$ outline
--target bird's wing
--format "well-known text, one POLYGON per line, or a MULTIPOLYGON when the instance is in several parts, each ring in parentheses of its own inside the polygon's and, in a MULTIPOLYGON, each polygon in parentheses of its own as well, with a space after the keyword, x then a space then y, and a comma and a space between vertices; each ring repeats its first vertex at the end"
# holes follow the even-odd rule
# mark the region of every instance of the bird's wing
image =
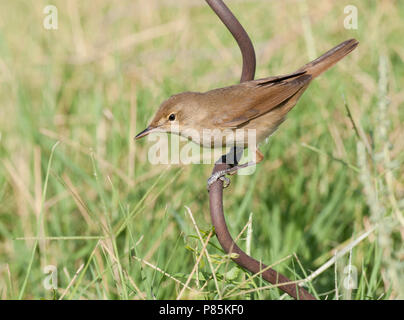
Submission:
POLYGON ((215 112, 215 122, 218 126, 232 128, 236 128, 255 118, 267 113, 292 97, 310 82, 311 76, 306 74, 305 71, 282 76, 262 79, 250 81, 234 86, 221 89, 216 89, 221 98, 217 100, 222 102, 215 112))

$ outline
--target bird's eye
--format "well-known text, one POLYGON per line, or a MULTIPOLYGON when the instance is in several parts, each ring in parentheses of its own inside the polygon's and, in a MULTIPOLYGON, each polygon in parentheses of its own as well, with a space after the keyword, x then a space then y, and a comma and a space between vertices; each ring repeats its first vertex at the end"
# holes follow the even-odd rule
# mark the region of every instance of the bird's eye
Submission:
POLYGON ((174 121, 176 117, 175 118, 175 114, 170 114, 168 119, 170 120, 168 121, 174 121))

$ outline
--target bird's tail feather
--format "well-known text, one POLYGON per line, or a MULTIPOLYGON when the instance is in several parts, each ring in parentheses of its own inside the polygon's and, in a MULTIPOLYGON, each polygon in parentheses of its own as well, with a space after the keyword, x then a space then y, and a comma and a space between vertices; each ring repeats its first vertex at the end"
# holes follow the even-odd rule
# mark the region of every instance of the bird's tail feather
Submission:
POLYGON ((350 39, 338 45, 325 53, 318 58, 311 62, 305 65, 295 72, 307 71, 305 72, 310 75, 314 78, 321 74, 339 61, 356 48, 359 43, 356 39, 350 39))

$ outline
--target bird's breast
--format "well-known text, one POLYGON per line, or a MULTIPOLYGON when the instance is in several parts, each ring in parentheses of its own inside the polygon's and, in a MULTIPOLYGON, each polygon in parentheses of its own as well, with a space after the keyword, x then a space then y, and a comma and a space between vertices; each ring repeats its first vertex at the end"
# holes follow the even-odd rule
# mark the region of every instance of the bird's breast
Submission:
POLYGON ((216 128, 206 128, 198 130, 191 128, 185 128, 182 130, 180 130, 180 135, 194 142, 195 143, 207 148, 219 148, 235 146, 246 147, 249 145, 256 145, 257 141, 257 131, 253 128, 230 129, 216 128))

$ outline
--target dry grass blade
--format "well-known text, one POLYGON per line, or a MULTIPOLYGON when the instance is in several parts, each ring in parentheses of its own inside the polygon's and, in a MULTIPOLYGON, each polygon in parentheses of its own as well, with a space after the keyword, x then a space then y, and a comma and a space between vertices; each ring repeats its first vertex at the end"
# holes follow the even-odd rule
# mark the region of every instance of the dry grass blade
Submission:
POLYGON ((81 264, 80 266, 73 277, 69 284, 66 288, 63 293, 60 297, 59 300, 62 300, 72 285, 75 281, 79 274, 82 270, 84 268, 84 264, 81 264))
POLYGON ((192 270, 189 276, 188 277, 186 282, 180 293, 178 295, 176 299, 176 300, 180 300, 184 292, 191 280, 193 275, 197 269, 197 268, 202 257, 203 256, 210 239, 212 235, 212 230, 208 235, 204 243, 200 254, 196 261, 192 270))
POLYGON ((356 239, 349 243, 349 244, 339 251, 330 259, 315 271, 307 277, 300 282, 299 285, 302 286, 308 282, 312 281, 314 279, 334 264, 339 258, 343 256, 347 253, 349 252, 362 241, 367 238, 370 234, 376 230, 376 227, 373 227, 373 228, 364 233, 356 239))
MULTIPOLYGON (((267 266, 263 269, 249 277, 245 280, 243 281, 228 292, 226 293, 225 298, 229 298, 238 294, 232 295, 231 294, 231 293, 241 288, 251 281, 255 278, 259 276, 264 272, 269 269, 274 267, 279 264, 291 258, 292 256, 293 255, 289 255, 272 264, 267 266)), ((300 279, 298 282, 284 282, 279 284, 262 287, 256 290, 266 289, 295 283, 299 283, 300 279)), ((243 293, 253 292, 255 291, 243 291, 243 293)))
MULTIPOLYGON (((215 284, 219 297, 219 299, 222 299, 222 296, 216 276, 216 273, 212 263, 212 261, 208 251, 206 247, 205 248, 205 252, 212 274, 215 284)), ((198 235, 198 237, 202 245, 204 244, 204 242, 198 227, 196 223, 192 213, 189 207, 185 206, 186 209, 191 219, 193 225, 198 235)))
POLYGON ((160 268, 145 260, 135 256, 132 256, 134 259, 148 266, 162 274, 168 278, 179 284, 182 287, 190 290, 198 294, 202 294, 203 292, 198 291, 193 288, 188 286, 188 283, 184 283, 168 273, 160 268))

